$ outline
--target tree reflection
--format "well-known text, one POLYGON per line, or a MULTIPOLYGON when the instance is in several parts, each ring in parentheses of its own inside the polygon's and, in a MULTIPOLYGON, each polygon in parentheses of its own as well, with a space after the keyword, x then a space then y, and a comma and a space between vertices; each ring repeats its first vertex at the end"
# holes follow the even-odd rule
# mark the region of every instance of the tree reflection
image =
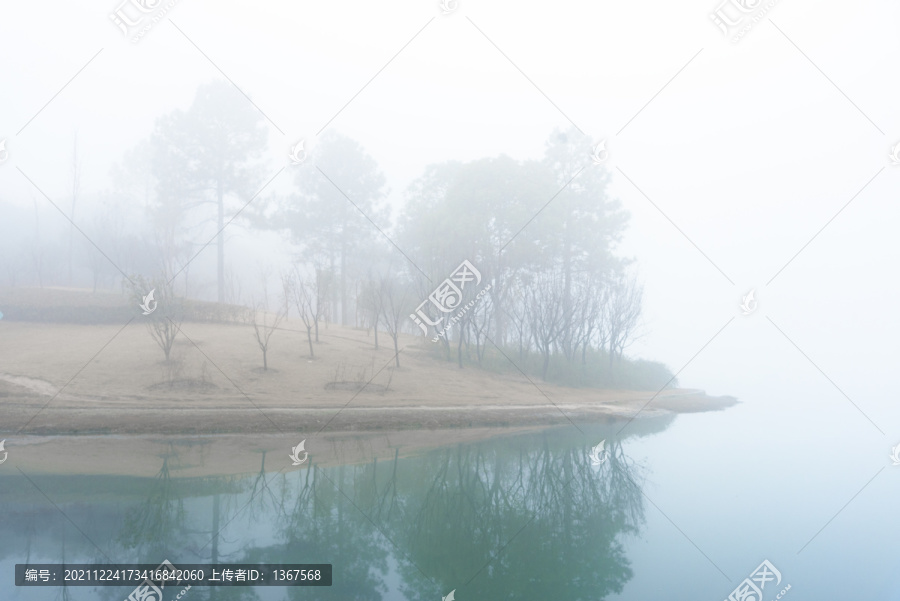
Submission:
POLYGON ((386 589, 383 580, 387 566, 386 562, 389 550, 378 532, 349 496, 340 491, 352 491, 365 470, 357 466, 339 466, 327 474, 314 465, 285 476, 283 480, 293 499, 290 509, 277 518, 283 543, 247 551, 247 561, 266 563, 333 563, 334 577, 332 587, 291 587, 287 589, 287 598, 308 600, 329 599, 352 599, 362 601, 379 601, 386 589))
MULTIPOLYGON (((164 457, 155 479, 107 478, 102 486, 110 491, 92 502, 106 507, 107 521, 87 529, 96 537, 108 532, 109 551, 117 560, 141 563, 178 562, 283 563, 332 563, 335 571, 332 587, 285 587, 275 597, 289 599, 378 601, 401 594, 411 601, 431 601, 456 589, 460 598, 493 599, 501 598, 595 600, 620 592, 633 574, 621 538, 638 532, 644 521, 641 470, 627 457, 621 440, 607 440, 605 462, 592 466, 588 453, 591 447, 580 435, 574 440, 569 429, 558 429, 433 450, 420 456, 401 459, 397 449, 389 460, 324 468, 312 463, 288 473, 267 473, 263 454, 258 472, 248 477, 227 476, 196 478, 173 478, 171 466, 178 467, 176 452, 164 457)), ((253 587, 195 587, 189 595, 198 601, 229 601, 267 597, 253 587)), ((65 546, 66 561, 97 560, 95 548, 79 543, 65 546)), ((41 541, 31 529, 20 547, 31 557, 31 540, 41 541)), ((122 591, 102 587, 93 598, 112 599, 122 591)), ((2 527, 0 534, 23 537, 25 522, 16 528, 2 527)), ((55 546, 58 554, 62 537, 55 534, 55 546)))
POLYGON ((177 541, 175 537, 185 529, 185 515, 182 496, 177 494, 169 469, 169 456, 166 456, 146 499, 141 503, 127 512, 119 540, 120 544, 127 549, 140 550, 140 557, 156 557, 164 555, 177 541))
MULTIPOLYGON (((224 495, 229 505, 235 505, 234 500, 246 484, 229 477, 172 478, 169 461, 178 461, 178 453, 172 449, 163 459, 160 471, 148 488, 144 500, 133 505, 126 511, 117 541, 122 550, 128 550, 135 563, 160 564, 165 558, 177 565, 187 561, 215 563, 221 561, 244 561, 232 556, 222 557, 219 551, 221 532, 221 499, 224 495), (185 499, 212 496, 212 510, 207 517, 187 510, 185 499), (204 541, 205 545, 201 550, 199 541, 204 541), (187 560, 189 550, 194 557, 187 560), (210 519, 208 528, 203 519, 210 519)), ((191 589, 191 598, 212 601, 250 601, 259 598, 251 587, 200 587, 191 589)), ((102 591, 106 598, 117 591, 108 588, 102 591)), ((182 589, 176 584, 173 588, 182 589)))
POLYGON ((586 449, 556 444, 545 436, 535 448, 520 444, 516 453, 495 444, 472 445, 434 454, 422 468, 434 475, 420 496, 418 513, 408 524, 396 524, 413 565, 404 565, 404 592, 409 599, 425 600, 465 586, 467 598, 539 598, 598 599, 619 591, 632 575, 619 536, 636 532, 643 520, 642 500, 632 466, 625 457, 619 441, 611 444, 609 459, 598 471, 590 465, 586 449), (421 576, 422 572, 431 575, 438 587, 421 576))
POLYGON ((326 562, 335 564, 335 591, 288 589, 289 599, 347 598, 377 600, 386 593, 387 555, 397 558, 401 592, 410 600, 425 601, 465 587, 467 598, 541 598, 600 599, 619 591, 633 575, 620 538, 637 532, 645 516, 636 467, 626 456, 620 440, 609 443, 607 460, 599 467, 591 466, 587 446, 574 445, 554 432, 444 449, 401 461, 396 450, 393 460, 330 469, 310 468, 289 477, 294 481, 293 502, 281 520, 283 545, 263 551, 260 561, 326 562))

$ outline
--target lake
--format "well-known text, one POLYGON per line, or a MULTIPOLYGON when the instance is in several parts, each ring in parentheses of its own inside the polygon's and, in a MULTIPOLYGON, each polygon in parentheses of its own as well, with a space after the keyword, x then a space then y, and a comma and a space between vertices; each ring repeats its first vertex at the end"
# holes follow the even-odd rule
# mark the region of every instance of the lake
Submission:
MULTIPOLYGON (((381 452, 378 459, 317 462, 316 443, 308 443, 309 461, 294 467, 285 452, 255 452, 256 469, 224 474, 202 450, 208 439, 171 437, 149 461, 157 472, 150 477, 84 473, 19 472, 10 460, 0 471, 0 589, 4 600, 59 599, 124 600, 133 587, 24 588, 12 584, 15 563, 237 563, 332 563, 333 587, 193 587, 181 599, 438 601, 453 591, 458 601, 503 599, 566 600, 724 600, 765 561, 777 570, 764 579, 763 599, 900 599, 900 466, 893 466, 875 437, 859 435, 869 426, 851 406, 835 405, 810 428, 806 407, 787 408, 770 398, 717 412, 502 433, 480 441, 454 442, 458 430, 435 430, 431 435, 447 442, 434 450, 381 452), (593 465, 588 452, 605 439, 601 465, 593 465), (822 444, 822 428, 833 428, 833 443, 822 444)), ((127 437, 101 437, 105 455, 127 454, 134 442, 127 437)), ((338 444, 352 447, 358 439, 347 435, 338 444)))

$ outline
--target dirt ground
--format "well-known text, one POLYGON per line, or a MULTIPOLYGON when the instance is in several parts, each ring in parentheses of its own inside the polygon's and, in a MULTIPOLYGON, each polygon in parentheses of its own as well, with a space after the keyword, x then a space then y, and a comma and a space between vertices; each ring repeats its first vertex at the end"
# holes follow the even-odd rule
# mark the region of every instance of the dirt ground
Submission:
POLYGON ((267 372, 262 369, 262 354, 250 326, 197 323, 183 323, 169 362, 138 318, 126 326, 54 324, 0 321, 0 433, 35 434, 144 434, 301 433, 356 431, 385 431, 552 425, 578 421, 716 410, 735 404, 731 397, 711 397, 698 390, 668 389, 657 395, 655 391, 609 390, 560 387, 515 373, 499 374, 437 360, 425 348, 421 338, 400 336, 400 367, 396 367, 391 339, 381 332, 379 350, 375 350, 372 332, 333 325, 323 328, 312 359, 300 322, 286 321, 270 340, 267 372))

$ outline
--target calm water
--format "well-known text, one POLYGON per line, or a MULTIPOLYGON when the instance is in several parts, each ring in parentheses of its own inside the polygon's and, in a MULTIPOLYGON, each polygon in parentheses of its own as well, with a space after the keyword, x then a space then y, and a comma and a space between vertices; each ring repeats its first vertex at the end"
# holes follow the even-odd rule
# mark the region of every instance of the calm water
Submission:
POLYGON ((782 573, 781 586, 767 585, 763 600, 769 601, 788 583, 787 599, 900 599, 900 473, 876 444, 846 445, 839 431, 863 427, 849 414, 837 410, 828 423, 837 432, 833 444, 823 445, 802 428, 803 412, 746 403, 727 411, 634 422, 617 435, 623 423, 558 428, 445 447, 411 457, 323 468, 315 464, 278 473, 262 464, 257 474, 195 478, 178 477, 178 451, 161 458, 157 478, 50 475, 0 475, 0 599, 123 600, 133 587, 50 589, 13 587, 14 563, 134 562, 333 563, 335 584, 329 588, 192 588, 182 599, 332 599, 437 601, 454 589, 458 601, 508 599, 545 600, 722 600, 766 558, 782 573), (586 452, 604 438, 610 451, 607 462, 593 467, 586 452))

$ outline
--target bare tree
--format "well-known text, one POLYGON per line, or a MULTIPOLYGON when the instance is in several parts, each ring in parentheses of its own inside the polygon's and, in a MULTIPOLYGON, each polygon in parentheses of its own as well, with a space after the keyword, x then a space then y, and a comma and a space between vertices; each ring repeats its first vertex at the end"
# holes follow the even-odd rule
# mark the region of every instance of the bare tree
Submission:
POLYGON ((170 360, 171 350, 178 332, 180 324, 177 324, 169 318, 162 317, 151 320, 148 326, 151 335, 164 352, 166 362, 170 360))
POLYGON ((358 306, 363 311, 364 321, 374 329, 374 342, 375 350, 379 350, 378 332, 379 321, 383 310, 382 301, 382 296, 380 293, 378 282, 370 279, 362 282, 358 297, 358 306))
POLYGON ((487 328, 491 325, 492 317, 489 313, 485 313, 488 307, 483 301, 482 294, 474 294, 472 288, 463 291, 462 297, 453 312, 445 317, 447 324, 441 337, 448 338, 449 328, 455 325, 457 330, 456 338, 457 348, 457 361, 459 368, 463 368, 463 347, 465 347, 466 355, 471 359, 471 348, 473 335, 479 364, 482 356, 481 351, 487 335, 487 328))
POLYGON ((291 273, 282 276, 282 283, 286 305, 293 305, 299 314, 306 328, 310 359, 314 357, 313 338, 312 329, 316 328, 316 339, 318 343, 318 323, 322 297, 319 293, 320 278, 316 277, 309 281, 304 280, 296 266, 291 273))
POLYGON ((413 301, 410 285, 402 283, 388 276, 379 276, 378 281, 378 296, 380 297, 381 319, 393 341, 395 353, 395 366, 400 368, 398 338, 403 326, 407 321, 413 301))
POLYGON ((480 366, 483 360, 487 344, 489 330, 494 320, 493 316, 494 312, 493 297, 487 294, 483 294, 478 303, 473 307, 472 316, 468 326, 472 335, 468 338, 474 341, 477 362, 480 366))
POLYGON ((331 273, 321 268, 315 267, 314 292, 315 301, 314 308, 314 320, 315 342, 319 343, 319 323, 326 318, 327 300, 333 287, 333 278, 331 273))
POLYGON ((598 349, 605 345, 605 330, 603 317, 605 313, 604 287, 600 286, 597 279, 592 277, 576 287, 573 296, 575 303, 571 341, 572 345, 572 354, 571 361, 576 356, 580 347, 581 363, 584 367, 587 363, 587 353, 594 340, 599 340, 598 349))
POLYGON ((176 296, 172 283, 163 277, 159 277, 149 280, 141 276, 133 278, 133 296, 138 305, 142 307, 148 331, 153 339, 164 353, 166 362, 170 362, 172 348, 184 318, 184 306, 183 299, 176 296))
POLYGON ((637 338, 637 329, 642 307, 643 286, 638 285, 634 277, 621 276, 611 284, 607 305, 607 327, 609 354, 609 363, 611 368, 615 358, 622 358, 624 350, 637 338))
POLYGON ((258 344, 263 356, 263 371, 268 371, 267 356, 271 338, 284 316, 283 312, 279 310, 273 316, 267 310, 267 302, 254 303, 249 313, 250 322, 254 329, 254 333, 258 344))
POLYGON ((531 334, 536 347, 543 357, 541 372, 542 379, 546 379, 552 355, 564 330, 570 319, 571 313, 565 301, 564 283, 561 277, 554 275, 543 275, 533 280, 528 290, 527 309, 531 334))
MULTIPOLYGON (((511 324, 514 330, 510 335, 514 337, 514 341, 517 345, 518 349, 518 356, 520 360, 526 360, 530 347, 530 343, 531 335, 529 329, 529 325, 525 290, 520 283, 516 283, 515 287, 511 287, 507 289, 509 291, 507 308, 501 308, 500 311, 504 312, 509 319, 507 323, 511 324)), ((492 302, 494 302, 495 296, 491 295, 492 302)), ((503 303, 498 306, 503 307, 503 303)))

